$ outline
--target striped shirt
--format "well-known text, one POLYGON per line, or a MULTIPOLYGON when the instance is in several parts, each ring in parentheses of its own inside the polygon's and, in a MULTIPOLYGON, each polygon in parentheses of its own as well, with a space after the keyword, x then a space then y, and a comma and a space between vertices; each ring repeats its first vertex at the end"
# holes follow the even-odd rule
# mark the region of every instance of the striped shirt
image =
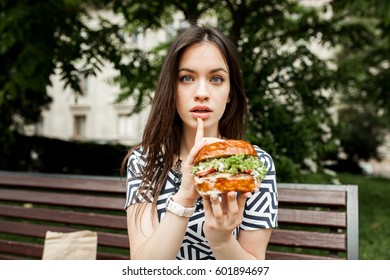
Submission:
MULTIPOLYGON (((259 158, 267 168, 266 177, 262 180, 260 190, 247 199, 242 221, 241 225, 234 230, 233 233, 237 238, 240 230, 253 230, 277 227, 278 205, 278 198, 276 182, 276 173, 274 163, 271 156, 254 144, 254 146, 259 158)), ((199 260, 215 259, 202 230, 204 219, 204 215, 202 199, 198 199, 197 205, 195 213, 190 217, 186 233, 176 259, 199 260)), ((137 193, 141 182, 141 176, 143 168, 145 164, 145 157, 141 146, 133 152, 129 158, 127 166, 127 192, 125 209, 129 205, 147 201, 153 202, 153 196, 149 193, 137 193)), ((157 205, 157 213, 158 219, 160 222, 166 212, 165 205, 167 199, 170 194, 177 192, 179 185, 177 182, 177 174, 171 169, 168 174, 168 178, 164 188, 158 196, 157 205)))

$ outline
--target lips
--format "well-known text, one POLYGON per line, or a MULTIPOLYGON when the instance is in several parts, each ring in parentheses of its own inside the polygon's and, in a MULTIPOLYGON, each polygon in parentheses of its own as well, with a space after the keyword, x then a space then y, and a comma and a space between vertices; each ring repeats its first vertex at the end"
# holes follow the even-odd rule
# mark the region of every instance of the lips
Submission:
POLYGON ((212 112, 212 110, 210 107, 203 105, 196 105, 198 106, 194 106, 190 111, 193 117, 198 118, 205 119, 209 117, 212 112))

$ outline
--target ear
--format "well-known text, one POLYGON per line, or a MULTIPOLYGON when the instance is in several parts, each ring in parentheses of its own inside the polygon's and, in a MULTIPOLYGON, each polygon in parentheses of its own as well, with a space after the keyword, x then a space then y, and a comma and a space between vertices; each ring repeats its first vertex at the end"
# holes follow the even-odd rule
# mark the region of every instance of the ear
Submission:
POLYGON ((230 92, 226 103, 229 103, 231 100, 231 94, 230 92))

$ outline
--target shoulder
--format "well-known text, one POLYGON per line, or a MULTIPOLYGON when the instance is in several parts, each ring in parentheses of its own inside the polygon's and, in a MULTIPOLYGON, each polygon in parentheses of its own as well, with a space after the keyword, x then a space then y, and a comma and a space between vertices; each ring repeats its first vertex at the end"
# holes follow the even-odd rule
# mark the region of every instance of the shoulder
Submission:
POLYGON ((127 170, 131 172, 138 173, 140 173, 143 168, 145 165, 146 160, 144 152, 142 146, 141 147, 140 145, 135 147, 131 150, 130 155, 128 158, 127 165, 127 170))
POLYGON ((258 146, 254 144, 255 145, 253 145, 257 153, 258 157, 264 164, 267 168, 268 169, 273 169, 274 167, 274 162, 272 156, 267 152, 258 146))
POLYGON ((128 158, 134 159, 143 157, 144 152, 143 151, 143 147, 140 145, 136 145, 138 146, 134 146, 130 152, 130 157, 128 158))

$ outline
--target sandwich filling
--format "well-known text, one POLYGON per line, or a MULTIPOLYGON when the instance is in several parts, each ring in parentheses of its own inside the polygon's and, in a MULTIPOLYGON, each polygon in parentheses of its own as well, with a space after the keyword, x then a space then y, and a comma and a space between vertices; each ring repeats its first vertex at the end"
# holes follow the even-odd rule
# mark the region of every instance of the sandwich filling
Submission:
POLYGON ((234 174, 243 173, 248 174, 254 177, 255 181, 259 182, 265 177, 267 170, 263 163, 255 156, 247 156, 243 154, 238 154, 232 156, 208 159, 200 162, 192 168, 192 173, 199 177, 194 179, 197 181, 201 181, 201 177, 204 177, 209 174, 213 173, 217 173, 219 177, 230 177, 234 174))

